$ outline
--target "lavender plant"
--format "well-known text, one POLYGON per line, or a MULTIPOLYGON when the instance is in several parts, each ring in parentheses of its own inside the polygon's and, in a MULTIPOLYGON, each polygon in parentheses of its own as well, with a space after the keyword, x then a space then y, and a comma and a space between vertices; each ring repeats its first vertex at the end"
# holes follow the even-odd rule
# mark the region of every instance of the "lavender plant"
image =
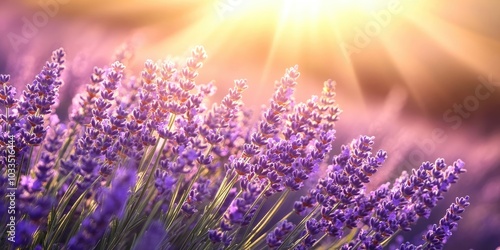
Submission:
MULTIPOLYGON (((140 76, 125 76, 125 65, 117 61, 108 67, 94 69, 84 89, 75 97, 69 120, 60 122, 55 112, 66 53, 61 49, 55 51, 42 70, 19 96, 8 75, 0 75, 0 152, 1 220, 2 226, 0 244, 8 249, 313 249, 321 246, 331 249, 381 249, 402 231, 409 231, 420 217, 428 218, 432 209, 465 170, 460 160, 448 166, 443 159, 424 163, 410 173, 404 172, 395 181, 371 190, 366 185, 388 157, 384 150, 374 151, 374 137, 361 136, 342 146, 339 154, 331 156, 336 134, 334 127, 341 112, 335 101, 335 82, 326 80, 321 95, 312 97, 304 103, 297 102, 293 96, 299 74, 297 66, 289 68, 276 84, 272 98, 255 123, 251 123, 251 111, 243 109, 242 94, 248 86, 246 80, 237 80, 219 104, 207 102, 216 89, 212 83, 198 84, 196 79, 206 57, 204 49, 197 46, 183 66, 171 61, 159 62, 147 61, 140 76)), ((405 243, 399 249, 441 249, 456 227, 461 214, 469 204, 469 197, 462 197, 450 206, 444 218, 424 236, 425 243, 419 246, 405 243)))

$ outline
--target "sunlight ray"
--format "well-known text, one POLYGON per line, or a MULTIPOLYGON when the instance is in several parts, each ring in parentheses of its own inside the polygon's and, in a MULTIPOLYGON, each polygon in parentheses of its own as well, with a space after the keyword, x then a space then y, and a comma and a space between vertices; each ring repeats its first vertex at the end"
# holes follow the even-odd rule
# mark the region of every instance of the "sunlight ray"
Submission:
POLYGON ((408 16, 417 26, 427 34, 427 37, 431 39, 440 46, 440 48, 450 53, 459 60, 464 62, 475 70, 491 72, 496 66, 491 58, 491 51, 498 51, 500 48, 500 44, 498 41, 488 38, 443 19, 437 16, 428 14, 424 17, 415 14, 408 16))

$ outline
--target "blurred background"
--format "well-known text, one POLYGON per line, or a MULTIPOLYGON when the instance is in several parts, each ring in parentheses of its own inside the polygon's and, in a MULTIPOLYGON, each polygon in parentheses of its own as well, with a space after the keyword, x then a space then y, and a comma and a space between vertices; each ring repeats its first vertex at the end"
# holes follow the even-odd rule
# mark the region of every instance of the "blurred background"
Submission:
POLYGON ((203 45, 209 57, 200 72, 199 83, 215 80, 218 90, 213 102, 221 101, 234 79, 247 78, 250 86, 244 97, 245 105, 257 110, 271 98, 274 82, 282 76, 286 68, 298 64, 301 75, 295 98, 301 102, 321 92, 323 80, 332 79, 337 82, 337 100, 344 112, 338 122, 336 148, 361 134, 376 135, 377 147, 388 150, 390 160, 373 182, 378 184, 396 177, 402 170, 416 167, 423 161, 444 157, 449 164, 460 157, 466 162, 468 171, 433 213, 429 221, 420 222, 414 233, 420 235, 428 223, 436 223, 455 196, 469 194, 472 203, 446 249, 494 249, 500 245, 500 17, 500 2, 495 0, 464 0, 446 1, 418 0, 209 0, 150 0, 146 1, 90 0, 1 0, 0 8, 0 73, 11 73, 12 82, 20 88, 30 82, 54 49, 64 47, 67 53, 67 69, 58 112, 66 118, 71 100, 80 87, 87 83, 93 67, 109 65, 118 56, 126 59, 128 69, 137 75, 146 59, 159 60, 170 58, 183 60, 196 45, 203 45))

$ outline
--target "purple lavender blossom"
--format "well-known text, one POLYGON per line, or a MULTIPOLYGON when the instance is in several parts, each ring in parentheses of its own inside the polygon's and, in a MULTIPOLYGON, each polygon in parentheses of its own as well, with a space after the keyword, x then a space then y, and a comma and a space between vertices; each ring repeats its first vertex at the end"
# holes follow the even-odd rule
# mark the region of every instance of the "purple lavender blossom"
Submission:
POLYGON ((68 244, 68 249, 86 249, 93 248, 95 245, 106 231, 112 218, 122 213, 123 208, 128 198, 129 189, 135 184, 135 173, 129 170, 120 170, 111 185, 111 189, 107 192, 105 194, 106 199, 103 199, 103 201, 89 217, 85 218, 77 234, 71 238, 68 244))
POLYGON ((452 235, 452 231, 455 230, 458 224, 457 222, 463 217, 459 216, 464 212, 466 207, 470 205, 468 196, 464 197, 457 198, 455 202, 448 208, 444 217, 439 221, 439 225, 434 224, 431 230, 428 231, 424 238, 426 241, 423 248, 436 249, 442 249, 450 236, 452 235))
POLYGON ((288 233, 292 231, 293 227, 293 223, 291 223, 285 220, 285 221, 281 222, 273 231, 268 234, 266 238, 267 244, 271 249, 275 249, 282 244, 282 240, 288 233))
POLYGON ((163 224, 160 222, 156 221, 152 223, 151 224, 145 233, 134 247, 133 249, 137 250, 148 249, 159 249, 163 239, 165 238, 167 234, 165 231, 163 224))

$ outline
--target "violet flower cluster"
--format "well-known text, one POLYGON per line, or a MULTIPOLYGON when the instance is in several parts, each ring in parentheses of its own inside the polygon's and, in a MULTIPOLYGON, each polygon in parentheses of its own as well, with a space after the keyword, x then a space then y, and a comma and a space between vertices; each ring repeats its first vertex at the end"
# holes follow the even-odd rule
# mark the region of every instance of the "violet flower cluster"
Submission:
MULTIPOLYGON (((420 217, 429 218, 432 210, 465 170, 463 162, 459 160, 448 166, 443 159, 424 163, 410 173, 404 172, 392 182, 371 190, 368 184, 387 159, 387 152, 375 149, 375 138, 363 135, 340 147, 340 153, 333 155, 335 144, 335 124, 341 112, 335 100, 335 81, 325 81, 322 93, 302 103, 293 98, 299 75, 297 66, 289 68, 276 84, 269 103, 254 120, 251 111, 244 108, 242 98, 248 86, 246 79, 236 80, 220 103, 208 102, 215 91, 213 83, 197 83, 198 72, 207 56, 202 47, 196 47, 185 63, 147 60, 140 75, 134 76, 120 60, 106 67, 95 67, 73 102, 68 120, 61 121, 56 113, 65 62, 65 51, 57 49, 41 71, 23 91, 15 89, 8 74, 0 74, 0 195, 0 221, 2 225, 0 245, 8 249, 312 249, 320 247, 330 249, 383 249, 399 232, 411 230, 420 217)), ((409 242, 402 244, 399 249, 441 249, 451 235, 469 202, 469 197, 462 197, 449 207, 444 217, 423 236, 425 243, 417 246, 409 242)))

